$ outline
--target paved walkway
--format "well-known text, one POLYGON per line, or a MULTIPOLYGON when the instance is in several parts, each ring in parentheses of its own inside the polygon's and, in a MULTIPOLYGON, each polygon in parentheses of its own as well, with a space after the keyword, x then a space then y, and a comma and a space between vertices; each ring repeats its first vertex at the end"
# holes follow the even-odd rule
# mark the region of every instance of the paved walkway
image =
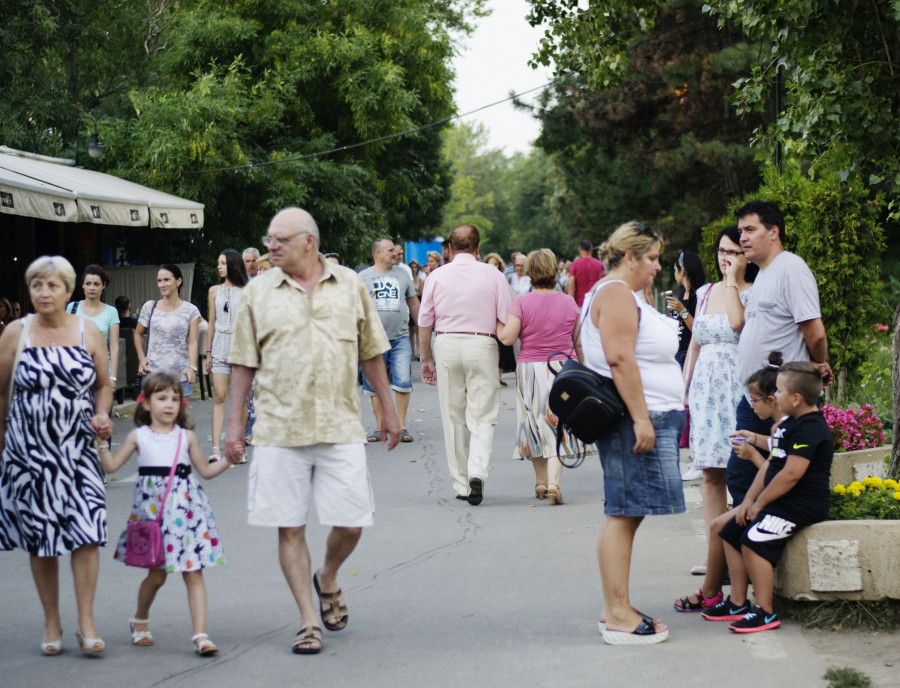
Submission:
MULTIPOLYGON (((416 441, 391 452, 370 445, 370 466, 377 505, 376 526, 367 530, 340 578, 350 605, 350 626, 340 633, 326 633, 323 653, 317 657, 294 656, 288 649, 300 623, 279 567, 275 531, 246 525, 246 468, 237 468, 206 484, 225 545, 227 565, 208 572, 210 634, 223 651, 216 659, 201 659, 192 654, 191 629, 183 582, 173 575, 153 606, 152 628, 158 645, 148 649, 130 647, 128 626, 142 572, 112 561, 112 547, 103 549, 95 618, 109 649, 101 660, 85 658, 75 651, 75 609, 69 569, 63 569, 61 590, 66 648, 63 657, 45 658, 38 653, 43 620, 24 553, 0 553, 0 578, 4 583, 0 607, 0 686, 130 686, 186 685, 234 687, 296 685, 428 687, 615 686, 619 688, 720 685, 735 688, 771 686, 819 687, 830 659, 817 654, 796 625, 788 624, 778 631, 741 638, 694 615, 676 614, 671 601, 699 585, 687 572, 704 554, 698 490, 688 487, 689 510, 684 516, 648 518, 638 534, 632 580, 634 602, 645 612, 662 617, 670 628, 670 641, 657 646, 634 648, 604 646, 596 626, 602 607, 595 544, 602 517, 602 474, 596 457, 563 476, 563 507, 534 500, 531 465, 509 459, 514 438, 515 402, 513 387, 503 389, 501 418, 495 439, 495 454, 483 504, 476 508, 453 498, 444 454, 436 390, 416 382, 407 424, 416 441)), ((130 507, 137 467, 133 458, 107 489, 111 537, 118 536, 130 507)), ((202 445, 208 450, 210 402, 193 402, 202 445)), ((309 530, 314 566, 320 565, 327 531, 314 520, 309 530)), ((131 427, 130 418, 115 422, 119 442, 131 427)), ((366 430, 371 430, 371 410, 365 409, 366 430)))

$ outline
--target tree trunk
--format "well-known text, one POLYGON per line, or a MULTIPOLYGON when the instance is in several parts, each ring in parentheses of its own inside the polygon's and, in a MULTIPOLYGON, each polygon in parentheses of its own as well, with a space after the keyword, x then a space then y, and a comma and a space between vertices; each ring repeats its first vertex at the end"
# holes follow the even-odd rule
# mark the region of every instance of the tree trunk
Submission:
POLYGON ((892 352, 893 356, 892 377, 893 407, 893 438, 891 463, 889 472, 890 476, 896 479, 900 474, 900 304, 897 305, 892 323, 893 335, 892 352))

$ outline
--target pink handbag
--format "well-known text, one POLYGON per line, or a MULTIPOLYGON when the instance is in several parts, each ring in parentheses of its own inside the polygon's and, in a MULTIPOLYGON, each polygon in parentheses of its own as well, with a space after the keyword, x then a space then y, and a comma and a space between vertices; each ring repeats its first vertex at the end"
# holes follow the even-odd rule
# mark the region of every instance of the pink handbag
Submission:
POLYGON ((160 524, 179 458, 184 431, 180 430, 178 442, 174 460, 169 475, 165 492, 155 519, 151 521, 129 521, 126 526, 125 557, 125 565, 130 566, 151 569, 161 567, 165 562, 165 555, 160 524))

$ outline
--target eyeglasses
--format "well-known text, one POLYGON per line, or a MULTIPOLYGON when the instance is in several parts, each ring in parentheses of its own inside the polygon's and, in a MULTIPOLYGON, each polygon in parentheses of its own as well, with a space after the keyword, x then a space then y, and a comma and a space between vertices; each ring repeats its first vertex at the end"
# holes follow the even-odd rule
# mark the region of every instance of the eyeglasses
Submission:
POLYGON ((719 248, 717 252, 719 256, 724 257, 733 257, 740 256, 744 255, 745 252, 726 249, 719 248))
POLYGON ((757 403, 765 400, 765 398, 756 398, 750 397, 749 399, 749 403, 752 407, 753 406, 757 403))
POLYGON ((271 237, 267 235, 262 237, 261 242, 267 248, 272 248, 276 246, 281 247, 285 246, 292 238, 304 234, 309 235, 309 232, 301 231, 287 237, 273 236, 271 237))

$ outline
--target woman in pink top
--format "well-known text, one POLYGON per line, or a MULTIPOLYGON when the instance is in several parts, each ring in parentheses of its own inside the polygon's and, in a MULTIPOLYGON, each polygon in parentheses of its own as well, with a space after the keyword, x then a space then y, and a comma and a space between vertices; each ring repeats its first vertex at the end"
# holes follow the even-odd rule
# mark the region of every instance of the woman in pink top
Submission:
MULTIPOLYGON (((557 370, 566 358, 576 358, 576 348, 580 346, 575 338, 580 311, 571 296, 555 291, 557 270, 555 255, 548 249, 541 249, 528 254, 525 273, 531 280, 533 291, 519 297, 509 309, 507 324, 498 326, 498 338, 503 344, 511 345, 520 338, 521 346, 516 370, 517 388, 517 418, 518 436, 514 459, 531 459, 536 475, 535 495, 540 500, 548 493, 550 504, 562 504, 560 481, 563 467, 556 449, 557 418, 549 411, 548 400, 553 375, 550 366, 557 370), (548 364, 548 358, 555 352, 560 352, 553 356, 553 362, 548 364)), ((560 451, 563 458, 584 451, 584 446, 568 433, 564 433, 560 451)))

